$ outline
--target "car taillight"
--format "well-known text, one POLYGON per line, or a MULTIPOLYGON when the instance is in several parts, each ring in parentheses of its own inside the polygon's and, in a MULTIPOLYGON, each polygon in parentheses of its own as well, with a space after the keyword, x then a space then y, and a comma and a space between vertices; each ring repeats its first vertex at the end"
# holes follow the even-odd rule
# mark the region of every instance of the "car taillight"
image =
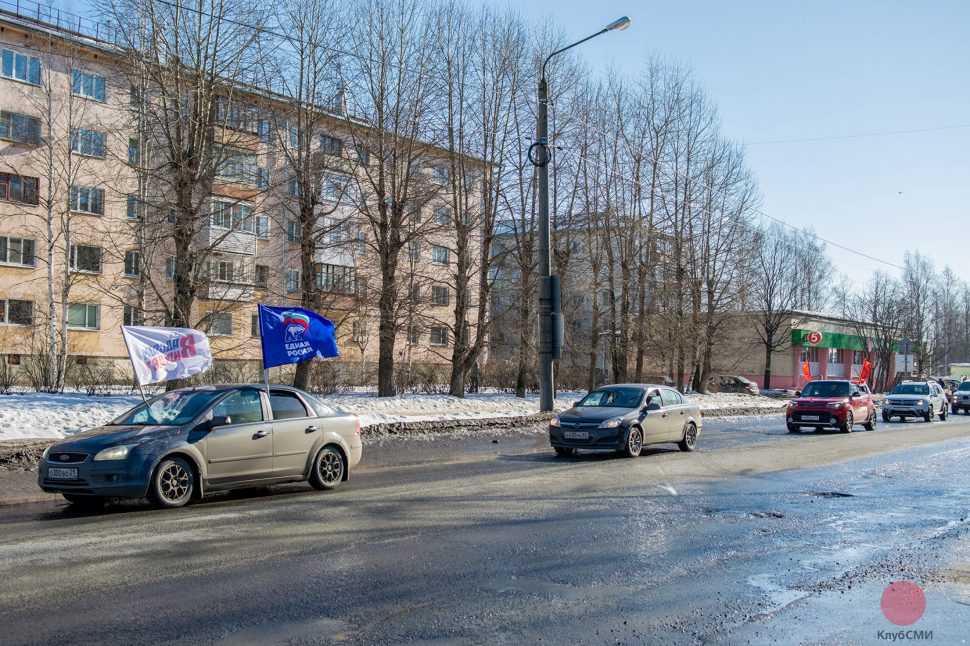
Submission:
POLYGON ((355 435, 360 436, 361 434, 361 426, 360 419, 358 416, 356 419, 356 428, 355 435))

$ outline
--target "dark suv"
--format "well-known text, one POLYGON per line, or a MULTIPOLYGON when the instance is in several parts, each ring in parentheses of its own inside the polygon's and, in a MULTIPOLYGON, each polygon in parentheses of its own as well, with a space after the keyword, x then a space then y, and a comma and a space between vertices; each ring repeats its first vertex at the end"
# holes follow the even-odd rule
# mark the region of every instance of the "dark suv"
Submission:
POLYGON ((805 387, 788 406, 786 412, 787 427, 789 432, 796 433, 803 427, 817 428, 834 427, 846 433, 851 432, 854 424, 861 424, 867 430, 876 430, 876 414, 869 387, 864 383, 855 383, 848 380, 819 380, 809 382, 805 387))

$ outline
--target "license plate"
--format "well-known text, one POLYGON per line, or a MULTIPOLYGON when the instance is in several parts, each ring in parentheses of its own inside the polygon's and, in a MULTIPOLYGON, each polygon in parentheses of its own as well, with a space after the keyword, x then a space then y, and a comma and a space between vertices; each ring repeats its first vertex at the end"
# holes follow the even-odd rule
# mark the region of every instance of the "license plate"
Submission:
POLYGON ((78 477, 78 468, 48 468, 48 478, 53 479, 64 479, 66 480, 71 479, 76 480, 78 477))
POLYGON ((588 432, 582 431, 564 431, 564 439, 588 439, 589 437, 588 432))
POLYGON ((815 415, 805 415, 801 418, 805 421, 819 421, 819 416, 815 415))

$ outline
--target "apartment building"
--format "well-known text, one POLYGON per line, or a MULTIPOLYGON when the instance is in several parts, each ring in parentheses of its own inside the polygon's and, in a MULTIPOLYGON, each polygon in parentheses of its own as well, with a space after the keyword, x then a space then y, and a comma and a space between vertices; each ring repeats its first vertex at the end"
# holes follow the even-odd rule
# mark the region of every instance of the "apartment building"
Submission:
MULTIPOLYGON (((169 325, 174 276, 182 260, 175 255, 176 215, 163 208, 173 189, 163 180, 134 106, 140 98, 125 57, 113 44, 45 22, 0 11, 0 354, 12 370, 45 354, 53 311, 58 326, 66 320, 68 353, 73 362, 108 361, 123 369, 127 357, 120 330, 123 324, 169 325)), ((194 270, 199 275, 190 322, 208 333, 216 358, 223 361, 254 362, 260 358, 256 304, 299 305, 303 290, 302 239, 295 203, 299 196, 286 156, 287 147, 297 145, 284 98, 257 87, 215 100, 212 145, 221 158, 201 207, 207 215, 192 224, 194 270)), ((313 245, 313 272, 322 314, 336 322, 342 362, 360 367, 376 361, 378 316, 372 288, 380 282, 372 230, 360 207, 370 198, 359 180, 373 160, 350 136, 351 127, 362 124, 337 106, 321 106, 320 132, 313 133, 313 163, 318 167, 321 217, 313 245)), ((411 210, 411 225, 423 222, 422 234, 410 241, 402 255, 401 282, 407 293, 398 309, 401 332, 397 344, 400 361, 443 364, 449 361, 454 332, 454 219, 446 189, 450 178, 446 151, 426 145, 423 165, 413 172, 431 189, 411 210)), ((480 194, 478 178, 466 178, 466 192, 475 200, 480 194)), ((467 325, 475 325, 473 306, 467 325)))

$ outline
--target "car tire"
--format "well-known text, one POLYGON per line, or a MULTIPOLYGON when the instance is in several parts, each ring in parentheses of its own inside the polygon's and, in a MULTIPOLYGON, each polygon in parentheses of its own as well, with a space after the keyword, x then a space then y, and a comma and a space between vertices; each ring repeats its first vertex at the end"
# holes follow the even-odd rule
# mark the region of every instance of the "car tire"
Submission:
POLYGON ((933 421, 934 415, 932 408, 933 407, 929 407, 926 412, 923 416, 924 422, 925 422, 929 423, 933 421))
POLYGON ((787 429, 789 433, 798 433, 801 431, 801 427, 797 425, 788 424, 787 429))
POLYGON ((576 449, 567 447, 560 447, 556 446, 558 447, 553 447, 557 456, 564 457, 572 456, 576 453, 576 449))
POLYGON ((341 483, 345 474, 346 466, 342 453, 332 445, 327 445, 320 449, 314 460, 309 480, 311 486, 319 490, 329 490, 338 487, 341 483))
POLYGON ((945 403, 940 410, 939 417, 940 421, 946 421, 948 414, 948 407, 945 403))
POLYGON ((193 467, 183 458, 177 456, 163 459, 153 473, 149 487, 148 498, 153 505, 160 508, 176 508, 186 505, 191 499, 194 492, 195 476, 193 467))
POLYGON ((883 410, 882 417, 883 421, 887 423, 891 422, 891 416, 888 412, 884 411, 883 410))
POLYGON ((854 422, 853 414, 849 410, 846 414, 845 422, 842 423, 839 428, 844 433, 851 433, 854 422))
POLYGON ((692 452, 696 449, 697 435, 697 429, 695 424, 691 422, 687 424, 684 434, 684 439, 677 444, 682 452, 692 452))
POLYGON ((623 450, 623 454, 628 457, 634 458, 639 456, 642 450, 643 442, 642 430, 637 425, 630 428, 627 441, 623 450))
POLYGON ((872 431, 876 430, 877 422, 876 414, 874 408, 870 414, 868 421, 864 425, 863 423, 863 428, 868 431, 872 431))
POLYGON ((71 505, 78 508, 95 508, 103 506, 106 502, 105 498, 97 496, 92 496, 68 493, 62 493, 62 495, 67 502, 71 505))

